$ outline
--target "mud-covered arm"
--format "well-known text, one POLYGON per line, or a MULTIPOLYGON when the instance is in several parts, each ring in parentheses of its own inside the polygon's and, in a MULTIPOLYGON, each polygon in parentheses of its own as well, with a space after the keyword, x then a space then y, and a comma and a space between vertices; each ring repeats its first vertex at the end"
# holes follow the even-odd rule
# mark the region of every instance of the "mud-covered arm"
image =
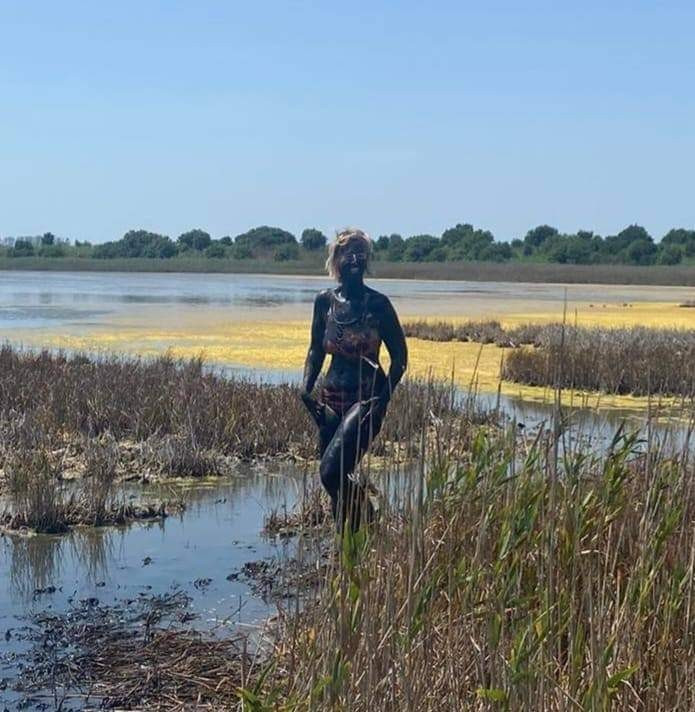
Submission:
POLYGON ((311 340, 305 363, 302 387, 303 396, 311 393, 313 389, 317 378, 321 370, 325 357, 325 352, 323 346, 323 339, 325 331, 326 311, 326 298, 324 292, 317 295, 314 304, 313 316, 311 330, 311 340))
POLYGON ((381 319, 381 337, 389 353, 391 363, 387 377, 387 381, 379 396, 384 405, 388 403, 394 389, 404 375, 407 365, 407 347, 404 333, 395 311, 390 301, 386 298, 381 319))

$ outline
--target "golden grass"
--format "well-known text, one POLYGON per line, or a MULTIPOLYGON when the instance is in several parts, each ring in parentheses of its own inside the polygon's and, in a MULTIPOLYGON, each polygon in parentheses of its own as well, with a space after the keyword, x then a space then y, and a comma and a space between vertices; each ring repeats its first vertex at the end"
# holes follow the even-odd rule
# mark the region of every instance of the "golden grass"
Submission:
MULTIPOLYGON (((169 351, 175 357, 188 358, 201 356, 208 362, 226 365, 296 371, 302 370, 308 344, 309 322, 305 320, 280 321, 276 320, 238 321, 222 320, 221 315, 208 315, 199 321, 182 321, 176 326, 147 327, 144 323, 128 326, 116 322, 109 328, 98 328, 74 334, 41 333, 35 345, 79 350, 112 352, 153 356, 169 351)), ((410 338, 408 376, 450 379, 452 372, 457 386, 468 387, 473 380, 481 392, 495 392, 500 388, 502 394, 538 403, 553 402, 552 390, 504 382, 500 385, 499 374, 504 351, 492 344, 483 346, 475 343, 434 342, 410 338)), ((637 302, 630 305, 581 302, 568 305, 567 322, 584 326, 624 326, 695 327, 695 314, 679 308, 677 303, 655 302, 637 302)), ((583 393, 566 393, 566 399, 582 406, 610 409, 643 410, 650 404, 647 398, 583 393)), ((494 306, 488 318, 498 318, 505 328, 531 322, 541 323, 562 321, 561 307, 545 311, 532 309, 517 313, 494 313, 494 306)), ((468 316, 446 317, 446 321, 466 321, 468 316)), ((32 345, 31 333, 22 336, 25 344, 32 345)), ((388 366, 388 354, 383 350, 383 362, 388 366)), ((426 320, 439 320, 441 316, 432 315, 426 320)), ((403 322, 410 317, 402 314, 403 322)))

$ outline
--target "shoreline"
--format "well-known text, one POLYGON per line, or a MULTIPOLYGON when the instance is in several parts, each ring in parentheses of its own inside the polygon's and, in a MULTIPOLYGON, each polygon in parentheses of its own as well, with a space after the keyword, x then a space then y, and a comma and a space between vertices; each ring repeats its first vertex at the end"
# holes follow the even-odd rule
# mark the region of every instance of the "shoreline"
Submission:
MULTIPOLYGON (((564 284, 628 285, 695 287, 695 265, 663 266, 640 266, 606 264, 588 265, 524 262, 452 262, 448 263, 416 262, 378 262, 373 263, 371 277, 375 279, 409 279, 427 281, 456 281, 564 284)), ((266 260, 158 259, 137 258, 105 260, 90 258, 28 258, 0 258, 0 271, 83 272, 199 274, 229 274, 325 277, 322 262, 277 262, 266 260)))

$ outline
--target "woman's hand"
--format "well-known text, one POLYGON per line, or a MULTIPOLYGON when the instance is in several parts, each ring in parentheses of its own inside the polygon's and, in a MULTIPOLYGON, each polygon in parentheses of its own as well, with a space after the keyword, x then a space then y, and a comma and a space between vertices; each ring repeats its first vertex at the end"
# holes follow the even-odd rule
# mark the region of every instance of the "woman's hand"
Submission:
POLYGON ((324 413, 323 414, 324 407, 307 391, 302 391, 301 398, 310 415, 320 427, 321 423, 322 425, 324 413))

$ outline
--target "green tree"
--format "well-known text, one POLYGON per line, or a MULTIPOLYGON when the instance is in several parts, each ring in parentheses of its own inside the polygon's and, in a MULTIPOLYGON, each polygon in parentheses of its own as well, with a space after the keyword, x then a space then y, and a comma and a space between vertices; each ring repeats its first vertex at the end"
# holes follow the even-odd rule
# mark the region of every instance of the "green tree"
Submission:
POLYGON ((629 244, 624 253, 630 263, 638 265, 649 265, 654 263, 658 249, 653 241, 645 239, 638 239, 629 244))
POLYGON ((93 257, 103 259, 109 259, 121 257, 134 258, 170 258, 176 255, 177 251, 176 246, 169 237, 144 230, 132 230, 127 232, 120 241, 109 242, 98 245, 94 248, 93 257))
POLYGON ((31 241, 23 238, 18 238, 15 242, 13 247, 9 254, 13 257, 34 256, 34 247, 31 241))
POLYGON ((297 244, 286 243, 278 246, 273 253, 273 257, 275 261, 282 261, 295 260, 299 259, 299 249, 297 244))
POLYGON ((405 248, 403 254, 403 261, 425 261, 430 253, 435 249, 441 246, 440 240, 432 235, 423 234, 409 237, 405 242, 405 248))
POLYGON ((325 248, 327 243, 327 238, 320 230, 312 228, 308 228, 302 231, 300 240, 303 247, 308 250, 315 251, 325 248))
POLYGON ((547 240, 559 234, 557 229, 548 225, 540 225, 530 230, 529 230, 524 238, 524 243, 534 249, 538 248, 547 240))
POLYGON ((448 255, 446 249, 440 245, 431 251, 426 257, 426 261, 431 262, 445 262, 448 255))
POLYGON ((201 229, 193 229, 179 235, 177 239, 178 244, 185 249, 191 249, 199 251, 204 251, 211 245, 212 239, 209 233, 201 229))
POLYGON ((237 245, 235 244, 233 247, 232 256, 236 259, 249 259, 253 257, 253 254, 251 250, 248 246, 243 244, 237 245))
POLYGON ((387 250, 389 246, 389 236, 385 235, 380 235, 374 244, 375 251, 379 252, 383 252, 387 250))
POLYGON ((476 229, 470 224, 464 223, 448 229, 442 234, 441 243, 447 250, 450 260, 478 260, 485 259, 485 255, 499 254, 496 250, 490 248, 494 242, 494 237, 491 231, 476 229))
POLYGON ((206 258, 216 258, 216 259, 225 257, 225 248, 220 242, 214 241, 205 249, 204 253, 206 258))
POLYGON ((65 256, 65 246, 58 244, 42 244, 38 252, 39 256, 49 258, 60 258, 65 256))
POLYGON ((50 232, 45 232, 41 238, 41 246, 55 245, 55 236, 50 232))
MULTIPOLYGON (((653 239, 644 227, 634 224, 625 228, 616 235, 606 237, 604 244, 604 249, 607 254, 618 256, 623 262, 626 258, 630 261, 635 261, 628 255, 628 249, 633 243, 640 242, 653 244, 653 239)), ((634 254, 641 253, 645 245, 634 250, 634 254)))
POLYGON ((668 244, 663 246, 659 253, 657 260, 658 264, 665 265, 676 265, 682 262, 683 252, 681 246, 677 244, 668 244))
POLYGON ((267 253, 282 245, 298 245, 295 236, 291 233, 280 228, 267 226, 259 226, 239 235, 235 239, 235 245, 245 245, 254 253, 267 253))
POLYGON ((400 234, 390 234, 387 252, 387 259, 390 261, 397 262, 402 260, 405 247, 405 242, 400 234))

